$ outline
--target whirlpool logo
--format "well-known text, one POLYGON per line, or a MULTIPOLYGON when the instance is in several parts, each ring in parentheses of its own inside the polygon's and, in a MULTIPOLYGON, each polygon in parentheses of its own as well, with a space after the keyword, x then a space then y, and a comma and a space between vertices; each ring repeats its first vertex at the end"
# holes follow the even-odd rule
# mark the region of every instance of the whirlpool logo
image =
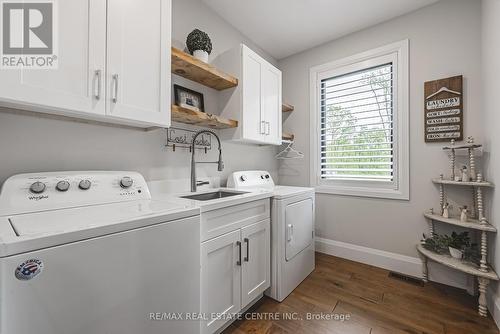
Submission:
POLYGON ((19 280, 25 281, 27 280, 31 280, 42 272, 44 266, 42 261, 38 259, 29 259, 18 266, 15 271, 15 277, 19 280))
POLYGON ((23 0, 1 0, 2 35, 2 52, 0 65, 2 69, 17 69, 21 68, 26 69, 53 69, 57 68, 57 21, 56 0, 34 0, 30 2, 23 2, 23 0))
POLYGON ((32 201, 38 201, 46 199, 48 199, 48 195, 36 195, 31 196, 28 196, 28 199, 32 201))

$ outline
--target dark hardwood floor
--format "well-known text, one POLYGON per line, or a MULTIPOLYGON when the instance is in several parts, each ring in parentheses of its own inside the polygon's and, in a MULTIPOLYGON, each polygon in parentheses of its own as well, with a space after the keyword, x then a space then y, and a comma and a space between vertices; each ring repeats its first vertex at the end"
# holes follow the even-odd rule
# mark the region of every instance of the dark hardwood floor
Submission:
POLYGON ((389 277, 389 272, 386 270, 322 254, 316 253, 316 269, 296 290, 281 303, 276 302, 266 297, 256 304, 243 320, 238 320, 225 330, 224 334, 259 333, 365 334, 400 333, 437 333, 498 334, 499 331, 491 317, 483 318, 478 315, 476 299, 461 290, 434 283, 428 283, 424 286, 420 286, 389 277), (325 317, 343 316, 349 315, 349 320, 329 319, 325 317), (323 319, 310 319, 312 315, 323 319))

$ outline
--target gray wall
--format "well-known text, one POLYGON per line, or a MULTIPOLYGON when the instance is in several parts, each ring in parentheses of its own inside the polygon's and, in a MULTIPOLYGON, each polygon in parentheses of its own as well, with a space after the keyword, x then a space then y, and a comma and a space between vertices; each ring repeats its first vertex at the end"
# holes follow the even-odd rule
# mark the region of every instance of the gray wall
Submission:
MULTIPOLYGON (((482 50, 483 78, 483 99, 485 150, 489 153, 486 155, 487 169, 487 177, 498 186, 500 183, 500 136, 499 129, 500 119, 498 98, 500 90, 500 22, 499 18, 500 8, 500 0, 483 0, 483 15, 482 19, 483 27, 483 46, 482 50)), ((498 228, 500 228, 500 195, 494 193, 500 190, 487 193, 487 207, 491 211, 489 217, 491 222, 498 228)), ((490 300, 490 311, 500 326, 500 291, 497 284, 491 286, 495 293, 490 300)), ((490 250, 490 258, 493 258, 493 265, 498 272, 500 269, 500 244, 494 235, 490 240, 492 243, 490 250)))
MULTIPOLYGON (((313 66, 339 59, 367 50, 405 39, 410 39, 410 201, 389 200, 317 194, 317 236, 324 238, 410 256, 417 256, 415 246, 428 226, 421 212, 431 207, 439 208, 438 189, 429 181, 443 172, 448 172, 448 161, 441 144, 425 144, 423 133, 423 89, 425 81, 464 74, 465 108, 465 135, 475 136, 478 141, 482 141, 481 102, 481 12, 480 1, 456 0, 444 0, 436 4, 395 19, 279 61, 279 67, 283 70, 284 99, 295 106, 296 110, 284 121, 284 131, 295 132, 298 149, 306 154, 305 159, 282 163, 279 169, 280 183, 292 185, 309 185, 309 140, 310 136, 309 121, 310 114, 309 79, 309 69, 313 66)), ((463 198, 464 194, 458 194, 458 198, 463 198)))
MULTIPOLYGON (((70 170, 136 170, 143 173, 147 180, 169 178, 189 178, 189 153, 184 149, 179 149, 174 153, 169 149, 164 148, 165 130, 160 130, 148 133, 133 130, 47 119, 0 112, 0 183, 13 174, 27 172, 70 170)), ((244 36, 198 0, 173 0, 173 46, 184 48, 185 36, 196 27, 205 31, 211 36, 214 47, 211 59, 219 53, 244 42, 274 64, 276 61, 264 53, 244 36)), ((216 166, 208 165, 199 166, 199 175, 220 176, 224 179, 232 170, 264 168, 276 175, 277 163, 273 157, 276 149, 270 146, 257 146, 223 143, 223 156, 226 166, 225 171, 221 174, 216 171, 216 166)), ((174 76, 174 81, 204 93, 207 112, 218 113, 217 92, 202 86, 174 76)), ((214 159, 216 154, 215 150, 201 159, 214 159)))

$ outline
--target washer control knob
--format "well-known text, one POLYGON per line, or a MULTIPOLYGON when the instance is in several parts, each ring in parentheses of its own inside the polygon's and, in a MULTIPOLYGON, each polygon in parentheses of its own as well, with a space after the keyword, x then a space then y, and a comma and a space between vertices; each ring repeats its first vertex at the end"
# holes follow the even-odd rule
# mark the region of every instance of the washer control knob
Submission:
POLYGON ((120 182, 120 186, 123 188, 128 188, 132 186, 133 184, 133 179, 130 177, 126 176, 122 178, 120 182))
POLYGON ((241 175, 240 178, 240 180, 244 182, 244 181, 248 180, 247 179, 246 175, 241 175))
POLYGON ((45 192, 46 186, 43 182, 37 181, 33 183, 32 183, 30 187, 30 191, 33 193, 37 194, 45 192))
POLYGON ((265 176, 266 179, 269 179, 270 177, 269 173, 268 175, 267 173, 265 176))
POLYGON ((85 179, 80 181, 78 187, 80 188, 78 189, 84 190, 88 190, 91 186, 91 181, 87 179, 85 179))
POLYGON ((59 181, 56 185, 56 189, 59 191, 63 192, 67 191, 70 187, 70 183, 68 181, 62 180, 64 181, 59 181))

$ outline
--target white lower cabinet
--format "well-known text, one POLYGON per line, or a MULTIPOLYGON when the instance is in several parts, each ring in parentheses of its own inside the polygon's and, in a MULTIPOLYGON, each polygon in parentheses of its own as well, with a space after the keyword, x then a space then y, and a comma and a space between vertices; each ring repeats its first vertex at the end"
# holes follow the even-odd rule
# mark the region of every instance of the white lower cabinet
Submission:
MULTIPOLYGON (((249 225, 244 225, 232 231, 202 242, 201 247, 201 313, 208 318, 201 322, 201 334, 213 333, 222 328, 227 322, 232 320, 231 316, 244 309, 270 286, 270 218, 255 222, 251 217, 256 217, 255 213, 250 214, 248 210, 243 210, 249 215, 246 217, 240 216, 234 221, 246 221, 249 225)), ((259 203, 254 204, 258 208, 259 203)))
POLYGON ((242 244, 244 257, 242 265, 241 286, 241 297, 242 307, 247 305, 267 289, 270 285, 270 220, 266 220, 246 227, 241 230, 242 244))
POLYGON ((213 333, 224 324, 227 320, 226 316, 239 311, 241 306, 241 265, 238 264, 240 254, 241 244, 240 229, 205 242, 201 244, 201 307, 202 313, 211 319, 202 323, 201 333, 213 333), (220 319, 212 318, 212 314, 221 314, 220 319))

